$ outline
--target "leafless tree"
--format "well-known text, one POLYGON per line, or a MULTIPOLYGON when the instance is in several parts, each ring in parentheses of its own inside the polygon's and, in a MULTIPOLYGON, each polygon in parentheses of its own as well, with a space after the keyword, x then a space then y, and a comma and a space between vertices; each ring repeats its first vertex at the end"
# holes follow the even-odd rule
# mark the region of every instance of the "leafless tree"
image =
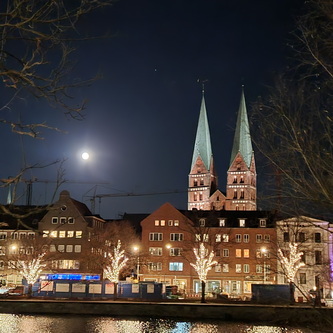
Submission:
POLYGON ((271 184, 267 183, 267 187, 275 188, 275 192, 268 197, 271 203, 274 197, 277 210, 298 215, 314 214, 333 215, 333 117, 332 102, 333 74, 333 45, 331 37, 333 33, 333 0, 311 0, 306 2, 307 13, 299 18, 293 40, 290 44, 294 53, 294 57, 291 61, 291 67, 278 77, 274 86, 270 89, 269 94, 254 105, 254 111, 253 124, 256 128, 254 139, 257 147, 268 160, 268 168, 271 172, 271 184))

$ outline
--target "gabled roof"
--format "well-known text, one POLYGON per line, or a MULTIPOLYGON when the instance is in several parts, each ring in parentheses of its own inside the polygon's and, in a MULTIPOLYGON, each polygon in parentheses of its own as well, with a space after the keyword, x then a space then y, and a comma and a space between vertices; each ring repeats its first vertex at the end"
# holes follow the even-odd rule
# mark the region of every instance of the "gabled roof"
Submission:
POLYGON ((241 154, 247 166, 250 167, 253 152, 249 125, 245 100, 244 94, 244 90, 242 89, 240 104, 238 113, 236 126, 233 144, 231 156, 230 165, 232 164, 238 152, 241 154))
POLYGON ((212 151, 211 144, 209 127, 206 109, 204 95, 203 93, 202 99, 199 118, 196 136, 191 167, 191 171, 195 164, 198 157, 200 156, 207 170, 210 170, 211 166, 212 151))

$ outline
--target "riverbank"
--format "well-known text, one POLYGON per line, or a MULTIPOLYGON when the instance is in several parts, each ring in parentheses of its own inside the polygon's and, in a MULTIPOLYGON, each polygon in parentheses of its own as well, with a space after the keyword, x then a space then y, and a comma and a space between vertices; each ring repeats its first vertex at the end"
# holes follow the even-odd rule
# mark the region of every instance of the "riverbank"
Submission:
POLYGON ((110 316, 119 317, 129 317, 172 318, 186 320, 212 320, 233 321, 251 323, 262 323, 274 325, 286 325, 316 328, 321 327, 329 327, 333 329, 333 309, 329 308, 315 308, 308 306, 279 306, 248 304, 224 304, 208 303, 156 302, 114 301, 51 300, 20 299, 0 299, 0 313, 25 314, 36 314, 41 315, 48 314, 57 315, 62 314, 110 316))

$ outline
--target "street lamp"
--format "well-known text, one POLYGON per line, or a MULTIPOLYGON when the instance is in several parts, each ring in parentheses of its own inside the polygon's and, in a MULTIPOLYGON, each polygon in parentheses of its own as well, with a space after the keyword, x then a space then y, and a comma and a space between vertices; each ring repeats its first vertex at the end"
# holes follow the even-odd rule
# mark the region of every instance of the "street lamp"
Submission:
POLYGON ((139 253, 140 248, 138 246, 134 246, 133 249, 136 254, 137 252, 137 267, 136 269, 137 273, 137 277, 138 283, 140 279, 139 277, 139 273, 140 267, 139 262, 140 258, 139 253))
POLYGON ((264 260, 263 271, 264 282, 263 282, 265 285, 266 281, 266 260, 267 250, 264 246, 262 249, 261 247, 261 252, 263 255, 264 260))

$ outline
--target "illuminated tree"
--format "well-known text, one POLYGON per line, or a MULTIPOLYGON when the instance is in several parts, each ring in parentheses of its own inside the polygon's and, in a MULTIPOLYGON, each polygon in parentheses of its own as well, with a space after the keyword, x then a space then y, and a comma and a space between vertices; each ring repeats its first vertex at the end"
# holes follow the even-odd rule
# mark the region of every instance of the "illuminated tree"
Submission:
POLYGON ((203 243, 200 243, 199 249, 195 248, 193 250, 196 259, 196 263, 195 264, 191 263, 190 264, 196 271, 201 282, 202 288, 201 303, 205 303, 205 288, 207 280, 207 276, 208 272, 212 269, 212 266, 217 265, 217 261, 213 261, 214 253, 212 250, 208 256, 208 251, 205 247, 203 243))
POLYGON ((298 250, 298 248, 299 244, 290 242, 289 245, 289 250, 285 255, 283 252, 279 247, 278 252, 278 257, 280 261, 283 270, 286 276, 290 286, 290 299, 293 304, 294 302, 294 283, 297 272, 299 268, 305 265, 301 260, 303 253, 298 250))
POLYGON ((129 259, 125 257, 125 251, 121 249, 121 243, 119 239, 116 245, 113 250, 113 253, 109 253, 107 254, 107 258, 109 262, 104 269, 104 273, 107 279, 114 283, 115 289, 115 299, 117 295, 117 284, 119 279, 119 275, 121 271, 125 266, 128 260, 129 259))
POLYGON ((33 285, 38 279, 42 270, 46 265, 43 261, 44 254, 45 253, 38 255, 38 257, 33 259, 27 260, 18 260, 17 263, 17 270, 18 268, 20 274, 26 279, 28 286, 28 296, 32 296, 32 287, 33 285))

